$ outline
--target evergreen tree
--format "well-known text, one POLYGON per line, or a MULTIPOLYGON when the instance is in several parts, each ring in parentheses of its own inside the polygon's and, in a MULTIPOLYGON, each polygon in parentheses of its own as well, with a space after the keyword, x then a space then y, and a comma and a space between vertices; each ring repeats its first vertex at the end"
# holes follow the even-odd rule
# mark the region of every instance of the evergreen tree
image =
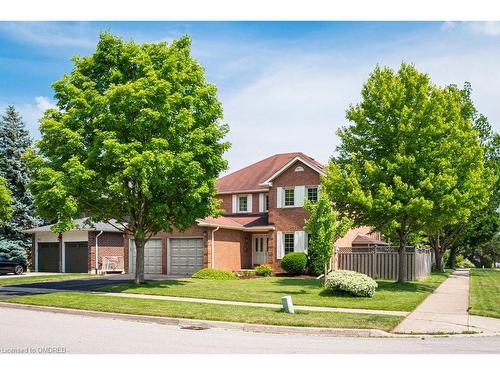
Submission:
POLYGON ((13 106, 8 106, 4 114, 0 120, 0 177, 5 178, 7 188, 12 192, 12 196, 14 200, 14 208, 11 219, 2 223, 0 227, 0 256, 5 256, 10 259, 18 259, 26 261, 31 245, 30 237, 22 232, 21 230, 38 225, 40 222, 34 215, 33 197, 28 189, 29 176, 26 163, 22 157, 23 153, 31 146, 31 140, 20 115, 13 106))

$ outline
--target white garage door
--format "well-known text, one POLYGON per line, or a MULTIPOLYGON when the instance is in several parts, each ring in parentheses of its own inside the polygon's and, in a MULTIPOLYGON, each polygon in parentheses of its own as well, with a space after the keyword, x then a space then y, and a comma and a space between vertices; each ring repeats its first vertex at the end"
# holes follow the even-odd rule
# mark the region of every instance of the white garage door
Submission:
POLYGON ((204 248, 203 243, 203 239, 194 238, 186 239, 187 238, 181 239, 172 238, 170 241, 170 248, 171 258, 170 273, 176 275, 190 275, 203 268, 203 254, 204 248))
MULTIPOLYGON (((162 274, 162 239, 151 239, 145 244, 144 255, 144 272, 147 274, 162 274)), ((136 256, 136 250, 134 240, 130 240, 130 266, 131 272, 135 272, 136 256)))

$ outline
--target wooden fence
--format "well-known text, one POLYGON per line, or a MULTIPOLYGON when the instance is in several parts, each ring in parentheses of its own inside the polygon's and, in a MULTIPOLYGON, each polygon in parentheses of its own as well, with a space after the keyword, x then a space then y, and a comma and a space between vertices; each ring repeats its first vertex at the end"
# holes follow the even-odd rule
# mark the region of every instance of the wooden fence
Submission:
MULTIPOLYGON (((351 270, 365 274, 373 278, 393 280, 397 280, 399 272, 399 256, 397 247, 381 246, 374 246, 372 247, 341 247, 335 249, 333 261, 333 269, 338 269, 351 270)), ((406 251, 407 273, 407 280, 415 280, 427 276, 431 273, 432 259, 431 250, 411 247, 407 247, 406 251)))

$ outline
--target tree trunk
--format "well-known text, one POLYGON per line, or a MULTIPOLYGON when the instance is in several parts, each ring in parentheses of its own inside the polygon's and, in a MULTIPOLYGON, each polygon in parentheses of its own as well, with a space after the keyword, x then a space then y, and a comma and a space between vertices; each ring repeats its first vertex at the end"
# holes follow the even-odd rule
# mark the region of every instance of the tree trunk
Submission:
POLYGON ((430 240, 431 246, 434 252, 436 265, 436 269, 441 272, 445 271, 444 270, 443 257, 443 250, 441 242, 441 239, 439 235, 438 235, 434 237, 430 237, 430 240))
POLYGON ((325 262, 324 265, 324 287, 326 287, 327 278, 328 266, 328 262, 325 262))
POLYGON ((458 250, 455 246, 455 248, 451 248, 450 251, 449 260, 449 264, 450 268, 454 269, 456 266, 456 258, 457 256, 458 250))
POLYGON ((406 247, 407 243, 406 232, 405 234, 403 230, 400 230, 399 235, 399 246, 398 253, 399 257, 398 280, 399 283, 405 283, 407 280, 407 272, 406 251, 406 247))
POLYGON ((144 283, 144 254, 145 238, 143 237, 139 237, 135 236, 134 242, 135 242, 136 252, 136 256, 135 279, 135 284, 139 284, 144 283))

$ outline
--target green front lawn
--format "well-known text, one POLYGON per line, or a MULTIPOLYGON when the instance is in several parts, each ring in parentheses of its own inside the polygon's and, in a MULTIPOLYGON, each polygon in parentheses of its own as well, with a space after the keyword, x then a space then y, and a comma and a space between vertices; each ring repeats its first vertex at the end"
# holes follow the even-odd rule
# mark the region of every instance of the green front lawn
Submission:
POLYGON ((299 311, 294 314, 288 314, 276 309, 256 307, 236 306, 186 302, 165 301, 94 295, 82 293, 51 293, 11 298, 3 301, 23 304, 70 308, 75 309, 155 316, 223 321, 275 325, 314 327, 345 328, 367 328, 389 330, 393 328, 401 321, 402 317, 366 314, 299 311))
POLYGON ((96 275, 89 274, 85 273, 72 273, 70 274, 63 274, 39 276, 32 276, 12 277, 8 277, 4 278, 0 275, 0 286, 14 285, 18 285, 34 283, 52 281, 60 281, 64 280, 84 278, 91 277, 95 277, 96 275))
POLYGON ((470 269, 470 296, 471 308, 470 313, 474 315, 479 315, 500 318, 500 270, 490 269, 470 269))
POLYGON ((285 295, 291 295, 294 303, 300 305, 370 309, 381 310, 411 311, 440 284, 447 278, 448 272, 434 274, 422 280, 409 282, 401 285, 393 281, 377 280, 379 286, 373 298, 364 298, 334 295, 329 295, 323 291, 321 281, 314 279, 304 279, 288 277, 275 277, 237 280, 211 280, 187 279, 156 281, 150 281, 138 286, 132 283, 104 287, 95 289, 101 291, 191 297, 225 300, 268 303, 281 303, 281 297, 285 295))

